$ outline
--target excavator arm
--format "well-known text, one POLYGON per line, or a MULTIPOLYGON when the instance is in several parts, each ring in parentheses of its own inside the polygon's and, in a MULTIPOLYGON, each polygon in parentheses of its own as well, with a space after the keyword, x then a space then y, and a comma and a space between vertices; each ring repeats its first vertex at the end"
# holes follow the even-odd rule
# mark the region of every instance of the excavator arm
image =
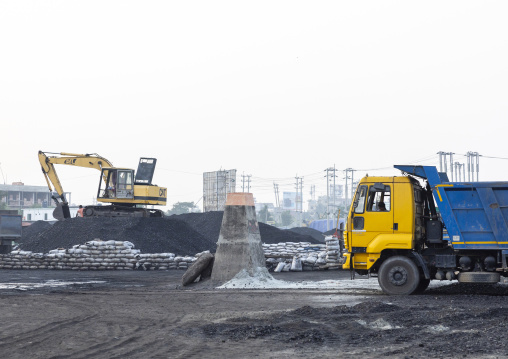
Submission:
MULTIPOLYGON (((64 191, 54 166, 56 164, 70 165, 73 166, 89 168, 94 168, 100 171, 104 168, 113 167, 112 163, 108 160, 96 154, 55 153, 39 151, 38 155, 42 171, 46 180, 48 187, 57 206, 53 214, 56 219, 70 218, 70 213, 68 203, 65 197, 64 191), (48 156, 49 153, 53 156, 48 156), (54 194, 55 191, 57 195, 54 194)), ((107 176, 107 172, 103 171, 104 177, 107 176)))

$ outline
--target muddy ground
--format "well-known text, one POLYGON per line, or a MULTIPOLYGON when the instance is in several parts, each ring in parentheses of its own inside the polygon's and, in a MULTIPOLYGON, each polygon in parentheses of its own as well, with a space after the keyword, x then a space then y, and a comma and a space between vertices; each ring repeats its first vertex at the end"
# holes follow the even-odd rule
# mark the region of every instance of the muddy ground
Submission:
MULTIPOLYGON (((423 295, 404 297, 387 296, 374 286, 352 290, 346 288, 318 290, 300 289, 229 290, 215 289, 210 282, 197 283, 183 289, 180 285, 182 271, 119 271, 85 272, 38 270, 0 271, 0 352, 4 358, 220 358, 318 358, 322 357, 401 358, 508 358, 507 332, 508 306, 506 285, 482 287, 455 284, 428 289, 423 295)), ((275 273, 276 278, 290 281, 338 279, 349 282, 349 272, 333 271, 275 273)))

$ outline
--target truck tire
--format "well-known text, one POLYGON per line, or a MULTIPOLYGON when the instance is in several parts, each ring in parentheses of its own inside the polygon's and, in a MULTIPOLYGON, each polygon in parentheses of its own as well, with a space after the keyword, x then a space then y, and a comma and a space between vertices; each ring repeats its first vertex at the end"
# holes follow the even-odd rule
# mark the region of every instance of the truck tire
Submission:
POLYGON ((384 293, 391 295, 410 295, 416 291, 420 283, 420 275, 417 265, 410 259, 403 256, 394 256, 384 261, 381 265, 378 274, 378 282, 384 293))
POLYGON ((463 272, 458 274, 458 281, 462 283, 498 283, 500 280, 500 273, 484 272, 463 272))

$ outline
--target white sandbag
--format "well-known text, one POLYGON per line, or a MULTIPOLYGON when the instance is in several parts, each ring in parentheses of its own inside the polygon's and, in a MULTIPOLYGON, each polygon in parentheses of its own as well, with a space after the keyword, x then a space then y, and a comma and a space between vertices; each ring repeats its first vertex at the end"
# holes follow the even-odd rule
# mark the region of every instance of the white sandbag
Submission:
POLYGON ((285 263, 283 262, 279 262, 279 263, 275 269, 274 272, 282 272, 283 268, 284 270, 285 263))
POLYGON ((307 264, 312 265, 314 265, 316 263, 317 259, 317 257, 308 257, 304 262, 303 260, 303 265, 307 264))
POLYGON ((291 266, 291 271, 302 271, 302 263, 300 259, 296 257, 293 257, 293 260, 291 266))

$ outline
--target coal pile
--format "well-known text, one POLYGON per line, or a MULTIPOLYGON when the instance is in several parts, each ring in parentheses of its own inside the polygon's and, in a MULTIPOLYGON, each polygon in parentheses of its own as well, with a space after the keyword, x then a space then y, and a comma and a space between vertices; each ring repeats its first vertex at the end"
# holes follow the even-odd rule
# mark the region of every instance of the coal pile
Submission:
MULTIPOLYGON (((223 213, 222 211, 210 211, 212 212, 198 213, 190 213, 186 214, 174 215, 167 217, 166 218, 170 220, 176 220, 184 222, 201 235, 206 238, 210 241, 216 244, 219 238, 220 231, 222 223, 223 213)), ((215 252, 215 246, 214 249, 215 252)))
POLYGON ((287 230, 301 235, 305 235, 313 237, 316 240, 320 242, 318 243, 324 243, 325 235, 325 234, 315 229, 308 227, 298 227, 294 228, 291 228, 287 230))
POLYGON ((313 235, 305 234, 298 233, 298 230, 294 228, 289 230, 282 230, 272 226, 263 223, 259 223, 260 232, 261 236, 261 242, 269 244, 274 244, 282 242, 307 242, 313 244, 324 244, 324 238, 316 239, 313 235))
POLYGON ((30 238, 37 235, 41 232, 51 228, 52 224, 46 221, 37 221, 28 226, 23 226, 22 229, 22 237, 25 238, 30 238))
MULTIPOLYGON (((208 250, 215 253, 222 222, 223 212, 207 212, 176 215, 163 218, 73 218, 57 222, 53 225, 39 221, 24 229, 22 238, 20 242, 20 249, 40 253, 46 253, 53 249, 64 248, 70 248, 75 245, 83 244, 91 240, 98 239, 105 241, 129 241, 143 253, 174 253, 180 255, 192 255, 208 250)), ((313 244, 324 243, 324 238, 318 240, 305 229, 305 233, 297 230, 281 230, 277 228, 263 223, 259 223, 262 243, 272 244, 284 242, 307 242, 313 244)))
POLYGON ((207 250, 215 251, 216 244, 201 235, 183 221, 161 218, 73 218, 58 222, 38 233, 23 234, 20 246, 21 250, 44 253, 57 248, 69 248, 77 244, 82 244, 94 239, 121 241, 128 241, 134 244, 135 248, 141 250, 142 253, 175 253, 181 255, 192 255, 207 250))
MULTIPOLYGON (((282 230, 267 224, 259 222, 260 233, 262 242, 268 244, 274 244, 284 242, 308 242, 314 244, 324 243, 324 237, 322 233, 316 230, 309 228, 294 228, 287 230, 282 230)), ((211 241, 217 242, 220 234, 220 230, 222 222, 223 211, 211 211, 213 212, 183 214, 170 216, 169 219, 176 219, 181 220, 189 224, 192 228, 211 241)))

